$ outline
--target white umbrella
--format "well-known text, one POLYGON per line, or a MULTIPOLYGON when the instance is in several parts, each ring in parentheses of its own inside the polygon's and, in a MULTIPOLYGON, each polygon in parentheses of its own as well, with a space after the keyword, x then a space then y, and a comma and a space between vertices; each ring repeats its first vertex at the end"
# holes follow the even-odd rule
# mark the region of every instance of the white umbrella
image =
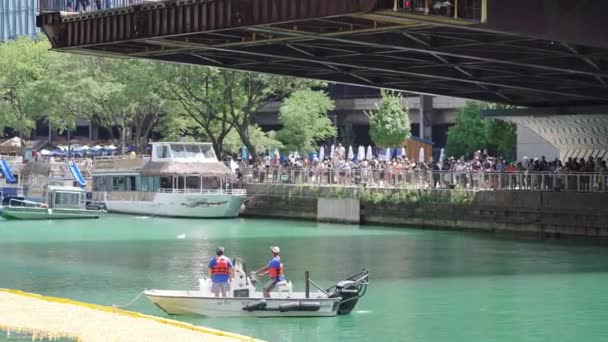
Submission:
POLYGON ((321 146, 319 154, 319 160, 324 160, 325 156, 324 146, 321 146))
POLYGON ((353 160, 354 158, 354 152, 352 146, 349 146, 348 155, 348 160, 353 160))
POLYGON ((295 151, 297 152, 294 152, 294 158, 296 159, 300 159, 300 157, 299 152, 295 151))
POLYGON ((366 158, 368 160, 372 160, 373 158, 372 148, 371 145, 368 145, 367 149, 366 158))
POLYGON ((401 150, 401 157, 405 157, 407 154, 406 155, 406 151, 405 147, 402 147, 401 150))
POLYGON ((236 173, 236 169, 240 167, 238 165, 231 157, 230 162, 230 167, 233 173, 236 173))
POLYGON ((332 160, 334 159, 335 151, 335 147, 332 143, 330 150, 330 159, 332 160))
POLYGON ((357 160, 360 161, 364 160, 365 158, 365 147, 361 145, 358 148, 357 160))
POLYGON ((391 159, 391 148, 389 148, 387 147, 385 151, 385 159, 388 161, 392 160, 391 159))
POLYGON ((424 163, 425 161, 424 147, 422 147, 420 148, 419 157, 419 161, 420 163, 424 163))
POLYGON ((442 170, 443 168, 443 162, 445 157, 444 154, 444 150, 442 147, 440 154, 439 159, 437 163, 439 170, 442 170))

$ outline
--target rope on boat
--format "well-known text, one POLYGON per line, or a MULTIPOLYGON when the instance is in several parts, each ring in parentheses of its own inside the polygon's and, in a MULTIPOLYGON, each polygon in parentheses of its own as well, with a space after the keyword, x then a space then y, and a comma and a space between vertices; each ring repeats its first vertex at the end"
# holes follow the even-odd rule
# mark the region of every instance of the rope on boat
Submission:
POLYGON ((135 297, 135 298, 128 303, 124 305, 119 305, 113 304, 112 307, 117 308, 123 308, 127 307, 131 305, 139 299, 145 292, 145 290, 141 292, 135 297))

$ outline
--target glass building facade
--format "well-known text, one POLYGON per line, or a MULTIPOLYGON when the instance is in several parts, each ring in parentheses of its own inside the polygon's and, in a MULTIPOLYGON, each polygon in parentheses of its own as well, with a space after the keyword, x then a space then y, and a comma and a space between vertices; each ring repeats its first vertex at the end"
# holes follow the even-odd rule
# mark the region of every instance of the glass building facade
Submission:
POLYGON ((19 36, 26 35, 31 37, 35 36, 38 32, 35 24, 37 11, 38 0, 0 0, 0 42, 16 38, 19 36))

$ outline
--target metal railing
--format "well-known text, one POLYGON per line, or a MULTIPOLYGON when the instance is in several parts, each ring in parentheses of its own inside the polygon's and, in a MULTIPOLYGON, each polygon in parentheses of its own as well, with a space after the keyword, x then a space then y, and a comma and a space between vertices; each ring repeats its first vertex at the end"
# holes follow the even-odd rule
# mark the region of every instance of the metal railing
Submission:
POLYGON ((443 0, 439 1, 435 0, 393 0, 395 10, 409 13, 445 17, 456 19, 461 19, 485 22, 485 16, 487 4, 487 0, 443 0))
POLYGON ((371 169, 331 170, 325 170, 301 168, 246 168, 241 170, 243 183, 274 183, 331 186, 351 186, 393 188, 432 189, 457 189, 485 191, 490 190, 547 191, 608 192, 608 173, 563 173, 541 172, 486 172, 452 171, 408 170, 375 170, 371 169))
POLYGON ((225 195, 246 196, 246 189, 179 189, 165 188, 161 188, 157 191, 161 193, 185 194, 194 194, 225 195))
POLYGON ((123 7, 126 7, 150 2, 163 1, 161 0, 38 0, 38 12, 60 11, 76 13, 85 13, 123 7))

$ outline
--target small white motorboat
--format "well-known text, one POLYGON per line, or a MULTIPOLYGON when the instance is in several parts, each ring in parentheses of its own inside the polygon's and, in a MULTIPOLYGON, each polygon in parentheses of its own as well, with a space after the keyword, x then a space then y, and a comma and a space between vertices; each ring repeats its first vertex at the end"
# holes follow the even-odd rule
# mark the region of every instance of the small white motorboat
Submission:
POLYGON ((314 317, 332 316, 349 314, 354 308, 360 298, 365 295, 368 283, 368 271, 364 270, 341 281, 327 289, 323 289, 310 279, 306 272, 306 292, 292 292, 291 282, 280 282, 276 287, 270 298, 264 298, 262 292, 257 292, 255 286, 257 280, 254 274, 247 276, 243 263, 235 259, 235 276, 231 284, 231 288, 227 297, 215 297, 211 290, 211 281, 207 278, 200 280, 200 289, 191 291, 175 290, 145 290, 144 293, 152 303, 167 313, 174 315, 200 315, 210 317, 314 317), (317 290, 310 292, 310 285, 314 286, 317 290))

